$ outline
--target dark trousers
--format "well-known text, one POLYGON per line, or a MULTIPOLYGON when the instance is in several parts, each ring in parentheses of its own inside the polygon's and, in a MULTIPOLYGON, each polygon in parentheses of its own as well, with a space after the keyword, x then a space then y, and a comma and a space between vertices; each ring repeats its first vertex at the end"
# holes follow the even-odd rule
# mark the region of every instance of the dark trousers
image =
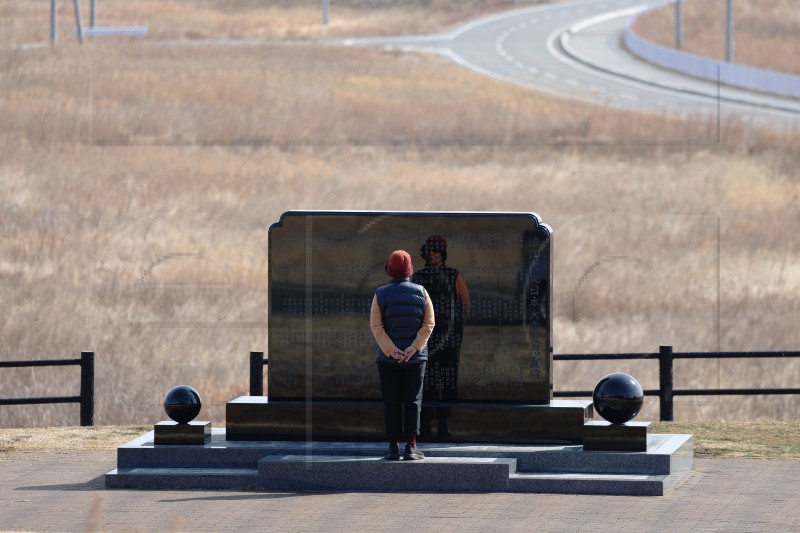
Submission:
POLYGON ((384 363, 377 363, 382 397, 384 405, 386 438, 390 441, 406 441, 413 436, 417 435, 419 430, 423 383, 425 372, 426 362, 406 364, 384 363))
MULTIPOLYGON (((458 372, 461 344, 461 336, 457 336, 448 343, 442 343, 438 351, 434 354, 429 355, 428 368, 424 380, 423 397, 424 403, 435 402, 450 402, 458 399, 458 372)), ((421 413, 421 421, 426 431, 430 430, 431 421, 435 419, 441 424, 445 424, 450 415, 450 407, 442 407, 424 406, 421 413)), ((429 347, 435 344, 429 341, 429 347)))

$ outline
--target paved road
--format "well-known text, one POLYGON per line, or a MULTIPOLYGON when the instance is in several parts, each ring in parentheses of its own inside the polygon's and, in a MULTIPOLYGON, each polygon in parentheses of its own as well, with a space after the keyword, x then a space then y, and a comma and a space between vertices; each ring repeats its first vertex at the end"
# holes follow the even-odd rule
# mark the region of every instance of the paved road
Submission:
POLYGON ((426 36, 329 41, 331 45, 380 46, 411 51, 425 51, 443 54, 459 64, 477 72, 544 92, 614 107, 662 112, 674 115, 735 116, 758 123, 783 123, 790 127, 800 125, 800 101, 754 93, 699 80, 652 66, 630 55, 620 43, 626 17, 652 4, 653 0, 584 0, 518 10, 478 20, 447 34, 426 36))
POLYGON ((423 493, 404 494, 247 492, 103 490, 103 475, 115 466, 115 452, 66 452, 8 457, 0 455, 0 530, 22 531, 303 531, 316 532, 391 531, 481 533, 488 531, 629 532, 667 531, 776 532, 800 531, 800 460, 697 459, 694 469, 674 491, 662 497, 581 496, 491 493, 485 494, 445 494, 423 493))

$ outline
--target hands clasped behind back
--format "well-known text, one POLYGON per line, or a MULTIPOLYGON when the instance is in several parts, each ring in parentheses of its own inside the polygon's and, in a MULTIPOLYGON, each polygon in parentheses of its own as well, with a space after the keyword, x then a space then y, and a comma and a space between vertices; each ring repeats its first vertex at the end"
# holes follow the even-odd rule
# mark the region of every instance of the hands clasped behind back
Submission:
POLYGON ((389 357, 390 357, 401 363, 407 362, 409 360, 417 353, 417 349, 412 346, 408 346, 405 350, 395 349, 389 357))

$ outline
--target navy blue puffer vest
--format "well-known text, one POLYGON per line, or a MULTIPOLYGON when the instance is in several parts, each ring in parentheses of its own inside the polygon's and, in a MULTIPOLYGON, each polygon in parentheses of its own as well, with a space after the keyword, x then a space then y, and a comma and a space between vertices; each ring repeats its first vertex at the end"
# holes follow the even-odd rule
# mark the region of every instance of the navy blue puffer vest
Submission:
MULTIPOLYGON (((410 282, 408 277, 403 279, 393 279, 392 282, 377 289, 376 293, 377 301, 381 311, 384 329, 397 347, 402 350, 410 346, 422 326, 425 307, 425 289, 419 285, 410 282)), ((426 345, 421 352, 417 352, 408 362, 415 362, 426 361, 428 357, 428 349, 426 345)), ((385 363, 397 363, 394 359, 387 357, 378 346, 376 353, 376 362, 385 363)))

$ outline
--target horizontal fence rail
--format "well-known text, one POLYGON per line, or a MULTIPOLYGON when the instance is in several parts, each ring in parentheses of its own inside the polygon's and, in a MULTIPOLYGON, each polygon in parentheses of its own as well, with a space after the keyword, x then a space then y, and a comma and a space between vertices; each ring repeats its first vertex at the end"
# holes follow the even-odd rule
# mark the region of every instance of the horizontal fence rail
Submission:
MULTIPOLYGON (((709 396, 732 395, 773 395, 800 394, 800 388, 757 388, 715 389, 674 389, 673 376, 673 363, 675 359, 723 359, 746 358, 800 358, 800 351, 753 352, 673 352, 672 346, 661 346, 658 353, 585 354, 564 354, 554 355, 554 361, 611 360, 657 359, 659 363, 659 389, 644 390, 645 396, 659 396, 660 421, 674 421, 674 396, 709 396)), ((593 391, 554 391, 554 397, 592 397, 593 391)))
POLYGON ((80 403, 80 426, 94 426, 94 352, 83 351, 79 359, 49 360, 14 361, 0 361, 0 368, 9 368, 55 366, 80 366, 81 370, 80 391, 80 396, 50 397, 18 398, 5 399, 0 397, 0 405, 50 404, 69 403, 80 403))
MULTIPOLYGON (((778 388, 674 389, 673 376, 673 363, 675 359, 722 359, 745 358, 800 358, 800 351, 757 352, 673 352, 672 346, 661 346, 657 353, 563 354, 553 355, 554 361, 638 360, 649 359, 659 360, 659 388, 643 390, 644 396, 659 396, 660 421, 674 421, 674 396, 762 395, 775 395, 800 394, 800 388, 778 388)), ((263 396, 263 368, 268 365, 268 361, 264 356, 264 352, 250 352, 250 396, 263 396)), ((554 391, 554 397, 592 397, 593 390, 581 390, 579 391, 554 391)))

